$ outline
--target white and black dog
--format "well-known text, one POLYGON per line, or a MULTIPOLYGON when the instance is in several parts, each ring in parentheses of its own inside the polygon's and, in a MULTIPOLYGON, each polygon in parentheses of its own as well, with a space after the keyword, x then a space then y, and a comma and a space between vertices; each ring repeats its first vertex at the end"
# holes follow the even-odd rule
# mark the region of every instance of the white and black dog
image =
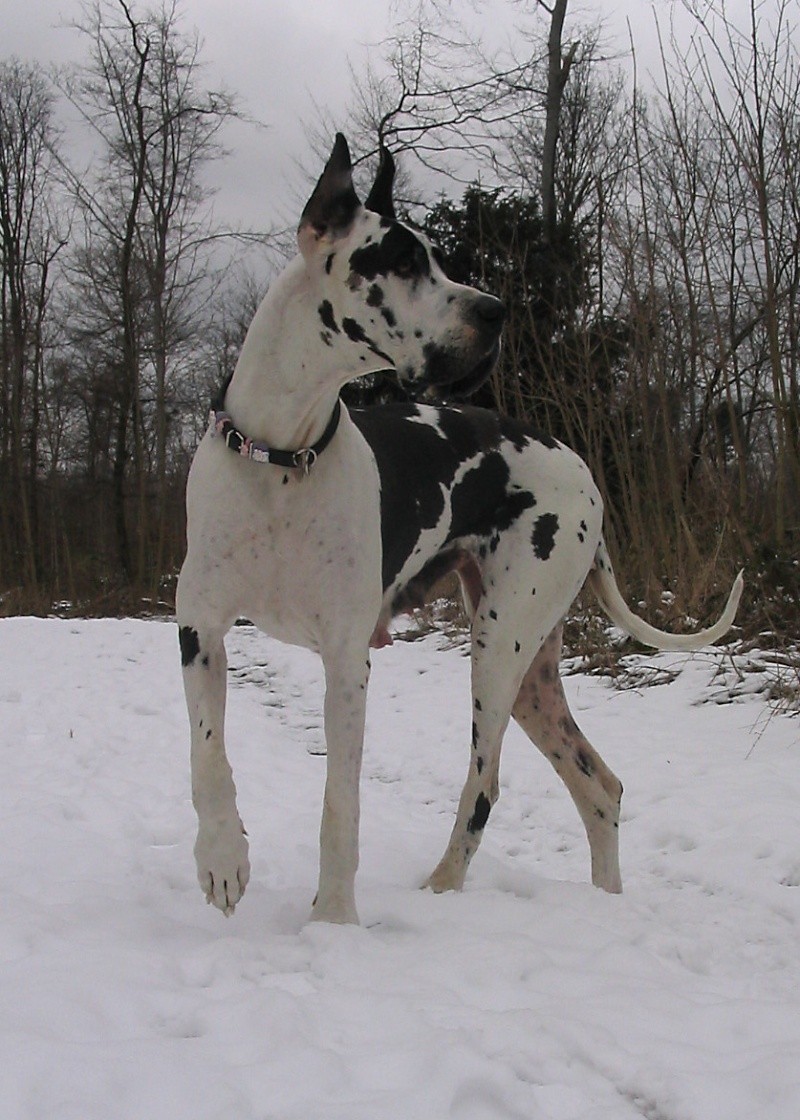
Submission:
POLYGON ((644 643, 662 649, 695 649, 720 637, 730 628, 742 589, 739 576, 719 622, 694 636, 672 636, 633 616, 620 596, 603 542, 601 498, 586 465, 568 448, 528 427, 471 406, 387 405, 350 413, 339 401, 341 386, 359 375, 392 367, 408 385, 467 389, 484 381, 497 360, 505 308, 497 299, 447 279, 435 248, 417 231, 395 219, 391 199, 392 163, 386 157, 365 206, 354 193, 348 146, 341 135, 299 222, 299 254, 271 286, 250 327, 233 375, 212 411, 211 424, 196 453, 188 482, 188 549, 177 589, 177 618, 191 733, 192 794, 200 825, 195 850, 200 883, 209 901, 228 914, 238 904, 249 878, 248 848, 223 739, 226 680, 224 635, 242 614, 269 635, 319 652, 324 663, 327 772, 322 818, 319 885, 311 916, 331 922, 357 922, 354 883, 358 861, 359 783, 371 647, 386 644, 392 614, 420 603, 431 584, 448 571, 458 572, 471 622, 472 726, 469 770, 449 845, 428 883, 436 891, 460 889, 496 798, 502 738, 511 714, 562 776, 589 835, 593 883, 609 892, 621 891, 618 851, 620 783, 583 735, 569 712, 559 676, 562 619, 587 578, 611 620, 644 643))

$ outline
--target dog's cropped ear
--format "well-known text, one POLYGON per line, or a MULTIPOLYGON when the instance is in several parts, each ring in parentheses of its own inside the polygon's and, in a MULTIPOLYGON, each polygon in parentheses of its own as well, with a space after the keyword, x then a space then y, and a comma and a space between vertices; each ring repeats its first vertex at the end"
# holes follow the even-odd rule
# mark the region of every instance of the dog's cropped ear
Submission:
POLYGON ((351 160, 347 141, 341 133, 337 133, 334 147, 316 186, 303 211, 298 229, 298 242, 302 252, 309 253, 323 240, 331 241, 347 232, 361 204, 353 188, 351 160))
POLYGON ((396 217, 394 207, 392 192, 395 170, 394 160, 387 148, 381 146, 379 165, 375 181, 364 204, 365 208, 383 217, 392 219, 396 217))

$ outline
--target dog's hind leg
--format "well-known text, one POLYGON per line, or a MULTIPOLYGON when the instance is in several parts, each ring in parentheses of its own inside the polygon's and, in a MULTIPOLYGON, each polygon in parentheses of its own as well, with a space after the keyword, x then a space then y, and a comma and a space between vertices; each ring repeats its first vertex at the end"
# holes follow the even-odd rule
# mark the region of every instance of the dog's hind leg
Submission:
POLYGON ((190 722, 192 799, 198 816, 198 834, 194 850, 199 881, 208 901, 229 916, 243 894, 250 875, 247 841, 236 806, 236 792, 224 745, 224 724, 227 660, 222 635, 181 624, 179 632, 184 685, 190 722))
POLYGON ((512 714, 532 741, 548 759, 568 788, 586 829, 591 855, 592 880, 595 886, 616 894, 622 890, 619 862, 619 816, 622 785, 588 741, 578 727, 569 709, 559 671, 562 631, 560 624, 549 636, 537 654, 522 681, 512 714))
POLYGON ((467 605, 472 617, 472 735, 470 763, 453 830, 445 853, 427 883, 434 891, 461 890, 470 861, 479 845, 491 810, 499 795, 499 768, 503 736, 526 673, 544 639, 557 622, 564 603, 574 596, 585 573, 576 568, 574 583, 565 594, 563 583, 570 578, 567 566, 539 563, 536 569, 538 595, 531 595, 529 532, 504 536, 485 563, 481 580, 470 570, 459 571, 467 605))
POLYGON ((508 722, 514 698, 519 688, 521 676, 507 675, 500 677, 492 671, 498 663, 479 655, 485 652, 478 647, 479 657, 473 642, 472 672, 473 706, 472 740, 468 776, 461 795, 451 836, 446 851, 426 884, 437 892, 460 890, 463 886, 469 864, 479 845, 491 810, 499 795, 499 769, 502 741, 508 722))

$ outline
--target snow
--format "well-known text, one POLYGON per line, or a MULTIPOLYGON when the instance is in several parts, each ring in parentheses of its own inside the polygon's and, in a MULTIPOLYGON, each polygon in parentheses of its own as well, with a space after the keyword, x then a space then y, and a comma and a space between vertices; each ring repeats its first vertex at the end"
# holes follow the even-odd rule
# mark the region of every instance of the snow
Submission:
POLYGON ((468 659, 436 634, 374 654, 364 769, 359 929, 306 924, 317 872, 317 839, 324 772, 320 666, 314 657, 239 627, 229 636, 228 740, 254 867, 248 893, 229 921, 203 903, 193 867, 194 816, 189 797, 188 741, 175 628, 164 621, 19 619, 0 620, 0 971, 0 1115, 6 1120, 642 1120, 795 1120, 800 1113, 800 726, 745 688, 730 705, 705 702, 719 689, 720 652, 646 659, 668 684, 620 691, 604 679, 575 674, 566 683, 578 722, 625 784, 621 845, 625 894, 614 898, 590 887, 588 848, 576 811, 548 764, 513 725, 506 736, 499 801, 462 894, 439 896, 417 889, 444 849, 468 760, 468 659))

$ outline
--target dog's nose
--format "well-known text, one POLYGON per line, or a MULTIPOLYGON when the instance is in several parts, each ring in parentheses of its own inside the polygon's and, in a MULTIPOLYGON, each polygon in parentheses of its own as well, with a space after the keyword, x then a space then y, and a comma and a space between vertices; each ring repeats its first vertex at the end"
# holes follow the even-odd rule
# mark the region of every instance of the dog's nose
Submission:
POLYGON ((506 315, 506 308, 502 301, 495 297, 487 294, 480 294, 475 300, 471 309, 472 324, 485 333, 500 334, 506 315))

